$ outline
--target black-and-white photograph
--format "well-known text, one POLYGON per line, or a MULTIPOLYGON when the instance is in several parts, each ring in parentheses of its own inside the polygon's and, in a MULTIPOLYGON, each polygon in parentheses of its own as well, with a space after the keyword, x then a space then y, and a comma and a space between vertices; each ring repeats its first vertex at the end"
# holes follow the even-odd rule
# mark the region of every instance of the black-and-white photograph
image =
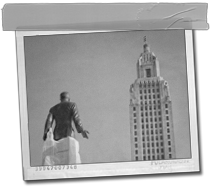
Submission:
POLYGON ((160 162, 170 160, 184 161, 192 158, 190 121, 188 83, 187 73, 186 34, 184 30, 156 30, 154 31, 125 31, 99 32, 27 35, 22 38, 24 56, 23 58, 25 73, 27 128, 29 155, 30 167, 38 167, 68 165, 77 166, 95 164, 101 165, 121 163, 124 165, 129 162, 142 163, 160 162))

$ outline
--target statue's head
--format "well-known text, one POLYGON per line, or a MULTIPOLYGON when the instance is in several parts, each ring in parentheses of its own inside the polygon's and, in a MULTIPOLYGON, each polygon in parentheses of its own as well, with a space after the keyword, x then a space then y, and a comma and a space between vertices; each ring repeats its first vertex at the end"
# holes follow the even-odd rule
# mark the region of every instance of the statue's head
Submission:
POLYGON ((70 101, 70 94, 67 92, 63 92, 60 94, 60 98, 61 102, 66 101, 70 101))

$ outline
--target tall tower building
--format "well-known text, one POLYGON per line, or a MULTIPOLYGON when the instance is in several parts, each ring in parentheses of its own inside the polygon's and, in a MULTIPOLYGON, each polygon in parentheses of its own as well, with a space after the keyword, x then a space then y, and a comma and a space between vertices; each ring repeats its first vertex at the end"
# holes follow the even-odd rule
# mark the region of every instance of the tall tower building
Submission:
POLYGON ((169 87, 167 82, 160 76, 159 63, 154 53, 150 51, 150 49, 146 41, 146 37, 144 37, 143 53, 141 53, 137 63, 137 78, 134 83, 130 87, 130 103, 129 107, 130 111, 131 143, 131 152, 132 160, 156 160, 171 159, 176 158, 175 150, 174 135, 173 125, 172 108, 172 104, 169 92, 169 87))

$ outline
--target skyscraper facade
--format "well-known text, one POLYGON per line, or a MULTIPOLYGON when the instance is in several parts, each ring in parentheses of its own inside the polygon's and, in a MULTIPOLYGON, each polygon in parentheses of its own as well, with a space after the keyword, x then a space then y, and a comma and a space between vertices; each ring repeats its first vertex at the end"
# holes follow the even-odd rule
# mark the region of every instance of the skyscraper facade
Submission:
POLYGON ((158 160, 171 159, 176 158, 174 136, 173 123, 172 108, 172 104, 169 92, 169 88, 168 84, 160 75, 159 63, 157 58, 154 53, 150 51, 149 45, 148 45, 145 36, 144 40, 143 51, 140 56, 137 62, 137 78, 134 83, 130 87, 130 103, 129 107, 130 111, 130 116, 131 148, 131 152, 132 160, 158 160))

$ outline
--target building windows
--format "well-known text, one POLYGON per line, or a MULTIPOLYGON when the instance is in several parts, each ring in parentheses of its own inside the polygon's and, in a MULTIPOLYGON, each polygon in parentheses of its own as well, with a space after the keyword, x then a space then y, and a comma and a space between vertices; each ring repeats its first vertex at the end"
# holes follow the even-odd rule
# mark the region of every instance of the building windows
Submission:
POLYGON ((156 140, 158 140, 158 136, 156 136, 156 140))
POLYGON ((136 113, 134 113, 134 117, 136 117, 136 113))
POLYGON ((155 123, 155 128, 157 128, 157 123, 155 123))
POLYGON ((169 152, 171 152, 171 148, 169 148, 169 152))
POLYGON ((163 133, 162 129, 160 129, 159 132, 161 135, 163 133))
POLYGON ((157 94, 157 98, 160 98, 160 96, 161 95, 157 94))
POLYGON ((155 98, 155 95, 153 95, 153 98, 155 98))
POLYGON ((144 123, 144 119, 141 119, 141 122, 144 123))
POLYGON ((149 126, 148 125, 147 123, 146 126, 147 130, 149 126))
POLYGON ((163 140, 163 136, 161 134, 160 139, 161 140, 163 140))
POLYGON ((155 156, 153 154, 153 160, 155 160, 155 156))
POLYGON ((141 117, 143 117, 143 112, 141 112, 141 117))
POLYGON ((165 108, 168 108, 168 104, 165 104, 165 108))
POLYGON ((143 100, 142 96, 140 96, 140 100, 143 100))
POLYGON ((151 117, 150 119, 151 123, 153 120, 151 117))
POLYGON ((169 126, 169 122, 167 122, 167 126, 169 126))
POLYGON ((153 124, 151 124, 151 128, 153 129, 153 124))
POLYGON ((138 150, 135 150, 135 154, 138 154, 138 150))
POLYGON ((159 117, 159 121, 161 121, 161 117, 159 117))
POLYGON ((150 116, 152 116, 152 112, 150 112, 150 116))
POLYGON ((161 115, 161 111, 158 111, 158 115, 161 115))
POLYGON ((170 139, 170 135, 168 135, 168 139, 170 139))
POLYGON ((166 116, 166 119, 169 120, 169 116, 166 116))
POLYGON ((134 125, 134 129, 137 129, 137 127, 138 126, 134 125))
POLYGON ((133 111, 136 111, 136 107, 133 107, 133 111))
POLYGON ((168 133, 170 133, 170 129, 168 127, 167 132, 168 133))
POLYGON ((172 154, 169 154, 169 158, 171 159, 172 158, 172 154))
POLYGON ((138 161, 138 157, 136 155, 135 160, 138 161))
POLYGON ((168 141, 168 145, 171 145, 171 141, 168 141))
POLYGON ((141 111, 143 111, 143 107, 141 107, 141 111))
POLYGON ((146 93, 146 90, 144 90, 144 93, 146 93))
POLYGON ((154 94, 155 90, 155 89, 152 90, 154 94))
POLYGON ((143 135, 142 139, 143 143, 145 141, 145 137, 143 135))
POLYGON ((164 155, 162 155, 161 158, 164 159, 164 155))
POLYGON ((137 135, 137 131, 133 132, 136 134, 134 135, 137 135))
POLYGON ((138 144, 135 144, 135 148, 138 148, 138 144))
POLYGON ((135 142, 137 142, 137 138, 135 136, 135 142))
POLYGON ((151 69, 146 69, 146 75, 147 77, 151 77, 151 69))
POLYGON ((136 123, 136 119, 134 119, 134 123, 136 123))
POLYGON ((157 149, 157 153, 159 153, 159 149, 157 149))
POLYGON ((158 141, 156 144, 157 148, 159 145, 158 141))
POLYGON ((160 145, 163 146, 163 142, 161 142, 160 145))
POLYGON ((159 88, 157 88, 157 92, 159 92, 159 88))
POLYGON ((146 134, 149 135, 149 130, 148 131, 147 129, 146 134))
POLYGON ((146 160, 146 158, 147 157, 143 156, 143 160, 146 160))
POLYGON ((168 110, 166 110, 166 114, 168 114, 168 110))
POLYGON ((144 124, 142 124, 142 129, 144 129, 144 124))
POLYGON ((152 147, 154 147, 154 143, 152 143, 152 147))
POLYGON ((150 147, 150 143, 147 143, 147 147, 150 147))
POLYGON ((162 128, 162 123, 159 123, 159 127, 162 128))

